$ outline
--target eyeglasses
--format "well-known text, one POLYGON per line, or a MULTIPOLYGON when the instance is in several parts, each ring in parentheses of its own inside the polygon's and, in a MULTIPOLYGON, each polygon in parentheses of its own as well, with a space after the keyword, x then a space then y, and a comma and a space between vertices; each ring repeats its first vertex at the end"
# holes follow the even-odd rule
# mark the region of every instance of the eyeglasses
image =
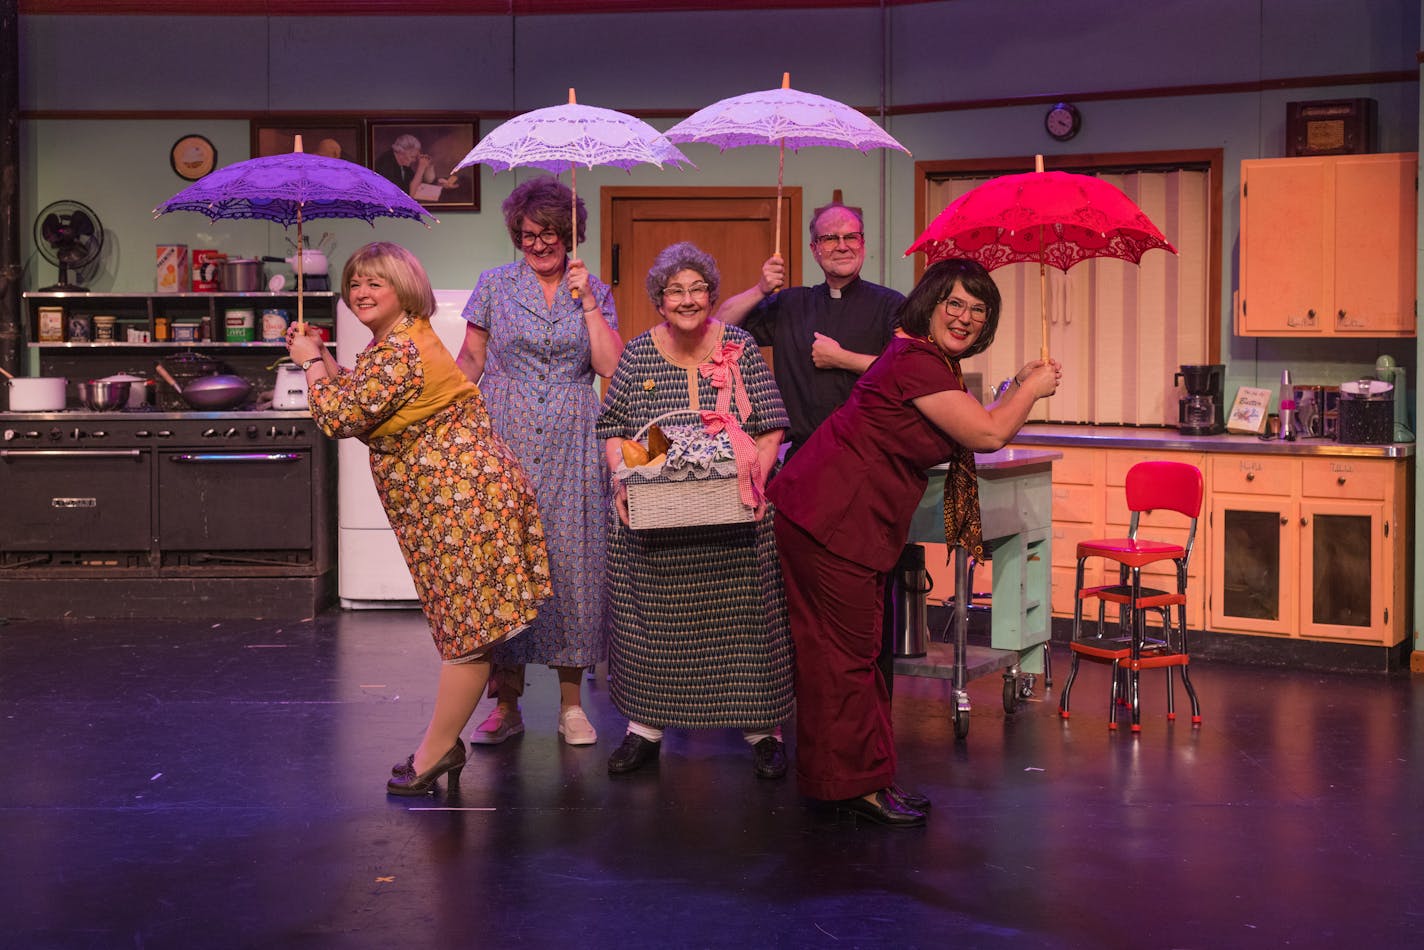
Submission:
POLYGON ((849 248, 854 249, 862 246, 864 238, 863 232, 851 232, 843 234, 824 234, 816 236, 812 242, 825 251, 832 249, 842 242, 849 248))
POLYGON ((944 300, 944 309, 949 316, 957 319, 968 314, 972 322, 982 323, 987 320, 988 308, 983 305, 971 305, 957 298, 951 297, 944 300))
POLYGON ((560 237, 556 232, 551 229, 546 229, 538 233, 526 231, 520 232, 520 237, 521 245, 528 248, 538 242, 548 245, 553 245, 559 241, 560 237))
POLYGON ((710 289, 708 283, 698 282, 686 288, 675 285, 663 289, 661 294, 665 302, 676 303, 686 298, 698 297, 708 295, 710 289))

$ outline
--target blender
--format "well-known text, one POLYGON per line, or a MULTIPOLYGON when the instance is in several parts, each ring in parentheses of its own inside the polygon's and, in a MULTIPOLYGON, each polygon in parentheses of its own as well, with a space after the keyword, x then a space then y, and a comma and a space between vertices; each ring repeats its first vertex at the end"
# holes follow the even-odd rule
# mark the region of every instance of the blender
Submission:
POLYGON ((1179 412, 1178 429, 1181 434, 1192 435, 1211 435, 1225 432, 1223 402, 1224 364, 1182 364, 1178 373, 1174 376, 1176 384, 1185 390, 1179 398, 1179 412))

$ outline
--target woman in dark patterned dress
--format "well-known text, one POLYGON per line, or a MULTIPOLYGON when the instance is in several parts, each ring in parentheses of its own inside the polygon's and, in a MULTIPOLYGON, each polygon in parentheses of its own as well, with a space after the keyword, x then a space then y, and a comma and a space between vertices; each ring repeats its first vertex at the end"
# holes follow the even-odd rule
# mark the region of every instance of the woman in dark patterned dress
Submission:
POLYGON ((340 368, 315 332, 288 331, 288 351, 306 373, 312 417, 329 437, 357 437, 368 446, 374 483, 412 576, 442 662, 432 718, 417 750, 393 770, 387 791, 399 795, 422 795, 433 790, 442 773, 455 785, 467 757, 460 734, 474 710, 490 674, 489 648, 527 628, 551 592, 544 538, 533 490, 512 452, 493 431, 478 388, 463 375, 429 323, 436 304, 425 270, 409 252, 394 244, 373 243, 354 252, 342 274, 342 300, 374 335, 350 371, 340 368))
MULTIPOLYGON (((613 702, 630 721, 624 740, 608 761, 611 774, 630 772, 658 758, 664 728, 739 728, 752 748, 755 774, 766 779, 783 777, 787 764, 779 729, 792 707, 793 656, 769 506, 759 500, 752 522, 634 531, 628 527, 627 488, 617 486, 608 567, 614 622, 610 654, 613 702)), ((755 444, 746 448, 752 498, 759 499, 789 421, 770 372, 749 334, 711 319, 720 279, 714 259, 684 242, 663 250, 647 276, 647 289, 664 322, 627 344, 609 387, 596 432, 606 443, 608 467, 617 472, 623 442, 665 412, 690 408, 707 412, 739 404, 740 428, 755 444)), ((699 421, 695 413, 667 420, 671 424, 699 421)))
POLYGON ((575 221, 570 188, 549 177, 539 177, 517 186, 502 205, 508 232, 522 259, 484 272, 462 314, 469 324, 458 362, 468 378, 479 383, 497 432, 515 452, 535 487, 548 546, 554 594, 525 635, 493 649, 494 670, 489 689, 497 705, 471 735, 471 743, 496 744, 524 731, 520 707, 526 664, 545 664, 556 669, 560 686, 558 732, 567 745, 590 745, 597 736, 581 705, 582 670, 607 659, 608 601, 604 579, 607 545, 608 488, 601 445, 592 432, 599 405, 593 378, 611 376, 622 348, 611 291, 570 254, 575 230, 582 241, 586 212, 580 200, 575 221))

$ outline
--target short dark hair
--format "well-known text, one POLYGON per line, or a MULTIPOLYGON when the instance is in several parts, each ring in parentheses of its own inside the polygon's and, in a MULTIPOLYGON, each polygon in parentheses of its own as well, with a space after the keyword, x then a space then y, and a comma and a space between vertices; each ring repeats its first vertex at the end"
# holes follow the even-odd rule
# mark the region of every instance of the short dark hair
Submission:
MULTIPOLYGON (((572 208, 575 198, 571 189, 551 176, 539 176, 517 186, 500 206, 514 247, 523 249, 521 234, 523 218, 527 218, 542 228, 553 230, 559 237, 567 250, 572 251, 574 246, 573 235, 572 208)), ((588 210, 580 197, 577 201, 577 229, 578 243, 584 243, 588 210)))
POLYGON ((994 340, 1001 309, 1001 296, 996 285, 983 265, 971 260, 954 258, 940 261, 927 268, 918 282, 898 311, 896 324, 908 335, 921 338, 928 336, 933 311, 941 302, 949 297, 956 284, 961 285, 964 291, 982 301, 987 309, 986 320, 978 337, 960 358, 966 358, 984 351, 994 340))

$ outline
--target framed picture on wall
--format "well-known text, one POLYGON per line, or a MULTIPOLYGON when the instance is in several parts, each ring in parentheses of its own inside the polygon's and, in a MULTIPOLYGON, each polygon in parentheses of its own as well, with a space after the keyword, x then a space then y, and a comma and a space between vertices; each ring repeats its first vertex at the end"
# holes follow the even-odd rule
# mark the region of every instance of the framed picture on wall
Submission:
POLYGON ((454 167, 474 146, 478 138, 478 116, 465 114, 428 117, 374 117, 367 120, 369 167, 398 185, 426 208, 450 211, 479 211, 479 168, 475 166, 454 171, 454 167))
POLYGON ((342 159, 366 166, 364 121, 358 117, 281 113, 262 116, 251 120, 251 141, 252 157, 264 157, 293 152, 295 136, 302 135, 304 152, 342 159))

